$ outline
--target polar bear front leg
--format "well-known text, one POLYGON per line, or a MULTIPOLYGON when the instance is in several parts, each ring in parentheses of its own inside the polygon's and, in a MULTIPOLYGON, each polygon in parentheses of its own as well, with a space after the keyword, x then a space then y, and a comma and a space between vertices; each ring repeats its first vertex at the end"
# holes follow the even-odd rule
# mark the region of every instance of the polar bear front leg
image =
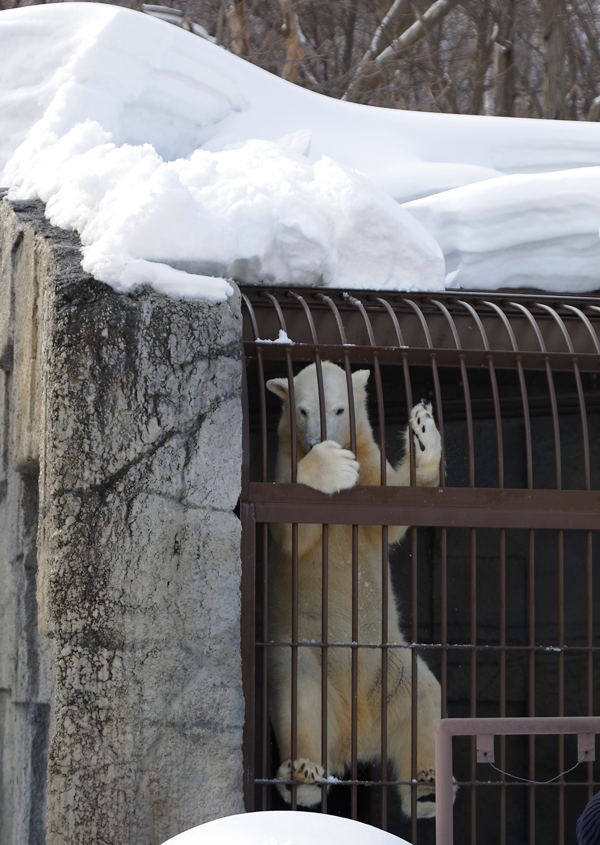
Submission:
POLYGON ((415 453, 417 484, 421 486, 435 486, 439 485, 441 452, 441 438, 433 417, 431 404, 423 400, 414 406, 410 415, 409 430, 412 430, 415 453))
POLYGON ((358 480, 360 466, 352 452, 343 448, 335 441, 327 440, 315 445, 307 455, 298 464, 297 481, 325 493, 330 494, 354 487, 358 480))

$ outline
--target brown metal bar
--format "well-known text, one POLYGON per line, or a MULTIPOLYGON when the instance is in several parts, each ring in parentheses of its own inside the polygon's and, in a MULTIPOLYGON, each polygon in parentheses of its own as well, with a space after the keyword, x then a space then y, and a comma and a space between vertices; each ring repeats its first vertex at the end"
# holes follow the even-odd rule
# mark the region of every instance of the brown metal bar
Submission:
MULTIPOLYGON (((412 409, 413 405, 408 358, 405 347, 404 341, 399 322, 394 311, 388 302, 378 297, 377 300, 385 308, 391 318, 398 341, 399 347, 403 349, 402 358, 403 371, 408 413, 412 409)), ((413 438, 409 437, 407 440, 407 447, 409 450, 410 463, 409 467, 410 471, 410 486, 416 486, 416 465, 413 438)))
MULTIPOLYGON (((258 371, 260 412, 261 422, 261 481, 267 481, 267 466, 268 462, 267 451, 267 424, 265 383, 262 351, 259 346, 256 351, 258 371)), ((255 339, 259 338, 257 322, 252 306, 248 298, 242 293, 242 297, 248 310, 255 339)), ((249 455, 250 451, 249 442, 249 428, 248 430, 248 437, 245 447, 243 443, 243 461, 245 461, 247 466, 247 477, 246 484, 249 480, 249 455)), ((246 363, 244 360, 244 383, 246 386, 246 393, 243 401, 243 405, 246 409, 248 405, 246 363)), ((246 418, 244 423, 247 428, 248 421, 246 418)))
MULTIPOLYGON (((356 781, 358 758, 358 651, 353 648, 351 660, 351 778, 356 781)), ((358 642, 358 525, 354 524, 352 528, 352 634, 353 642, 358 642)), ((349 412, 350 438, 350 449, 356 456, 356 428, 355 409, 352 376, 348 351, 346 346, 344 352, 344 363, 347 381, 349 412)), ((338 309, 331 297, 319 295, 322 300, 328 304, 334 315, 343 345, 347 343, 345 331, 338 309)), ((351 815, 352 819, 357 819, 357 791, 356 786, 351 786, 351 815)))
POLYGON ((253 505, 242 501, 240 508, 240 515, 242 526, 242 564, 241 585, 242 596, 240 628, 242 655, 242 676, 245 707, 245 716, 243 732, 244 788, 244 804, 247 812, 254 811, 255 741, 255 577, 255 557, 256 539, 255 532, 256 524, 253 505))
MULTIPOLYGON (((292 607, 291 656, 291 756, 292 762, 298 759, 297 747, 298 729, 298 523, 292 523, 292 593, 291 597, 292 607)), ((293 783, 291 787, 291 810, 297 810, 297 784, 293 783)))
MULTIPOLYGON (((352 780, 357 780, 358 750, 358 649, 354 648, 351 653, 351 764, 350 768, 352 780)), ((358 525, 352 525, 352 642, 357 644, 359 635, 358 622, 358 525)), ((351 818, 356 820, 358 812, 357 797, 358 799, 357 787, 353 785, 351 789, 351 818)))
MULTIPOLYGON (((594 712, 594 689, 593 666, 593 654, 592 650, 593 644, 593 564, 592 549, 593 535, 589 530, 586 534, 586 643, 589 650, 586 656, 586 673, 587 677, 586 702, 586 711, 588 716, 592 716, 594 712)), ((587 781, 593 781, 593 762, 587 762, 587 781)), ((593 787, 588 786, 588 802, 593 796, 593 787)))
MULTIPOLYGON (((444 488, 445 482, 445 455, 444 436, 443 413, 440 382, 439 379, 437 354, 433 349, 431 334, 427 322, 421 309, 411 299, 403 299, 402 301, 409 305, 418 317, 424 332, 429 352, 429 361, 432 371, 432 375, 434 383, 434 390, 436 406, 436 420, 441 439, 440 482, 440 486, 444 488)), ((457 348, 457 353, 460 361, 460 353, 457 348)))
MULTIPOLYGON (((417 767, 418 711, 418 674, 417 649, 413 648, 411 652, 411 794, 411 841, 413 845, 417 844, 417 767)), ((411 530, 411 642, 414 644, 418 642, 418 625, 417 610, 418 592, 417 575, 418 571, 417 562, 418 555, 417 540, 417 528, 413 526, 411 530)))
POLYGON ((264 295, 272 304, 275 309, 280 324, 280 328, 288 335, 287 327, 284 315, 280 304, 275 295, 267 291, 264 291, 264 295))
POLYGON ((314 348, 314 354, 318 388, 320 419, 321 433, 321 442, 326 441, 327 435, 326 408, 324 390, 324 384, 318 338, 313 318, 305 298, 290 290, 289 295, 297 300, 301 305, 304 311, 309 327, 314 348))
POLYGON ((584 489, 590 490, 590 464, 589 441, 585 401, 582 383, 577 359, 574 354, 575 350, 570 335, 564 322, 560 316, 554 309, 547 305, 542 303, 537 303, 539 307, 543 309, 551 315, 560 328, 568 348, 568 351, 573 354, 573 367, 576 383, 581 415, 584 459, 584 489))
MULTIPOLYGON (((261 674, 261 777, 267 778, 268 750, 268 738, 269 734, 267 701, 268 697, 268 650, 264 645, 262 649, 261 674)), ((262 635, 263 642, 267 642, 268 638, 268 524, 262 524, 262 635)), ((264 812, 267 808, 267 789, 265 785, 261 790, 261 808, 264 812)))
MULTIPOLYGON (((526 450, 526 465, 527 487, 532 489, 533 483, 533 465, 530 416, 525 376, 523 367, 522 356, 518 355, 516 359, 518 373, 523 407, 523 415, 526 450)), ((515 307, 522 312, 529 322, 535 333, 540 346, 541 352, 545 354, 547 352, 542 334, 533 316, 525 307, 518 303, 510 303, 515 307)))
MULTIPOLYGON (((528 570, 527 574, 528 616, 528 644, 530 648, 528 659, 528 716, 531 718, 535 717, 536 702, 535 689, 535 559, 535 532, 531 528, 528 532, 528 570)), ((536 787, 532 785, 528 788, 528 821, 529 843, 535 843, 535 813, 536 787)), ((528 752, 528 776, 531 781, 535 780, 535 736, 530 734, 528 752)))
POLYGON ((441 601, 440 624, 440 641, 442 648, 440 654, 440 675, 441 697, 441 711, 440 718, 447 718, 447 689, 448 683, 447 660, 447 650, 445 647, 448 643, 448 594, 447 571, 447 531, 445 527, 440 528, 440 583, 441 601))
MULTIPOLYGON (((506 586, 506 530, 502 527, 499 532, 499 714, 500 718, 506 718, 506 586)), ((500 794, 499 845, 506 845, 506 790, 502 787, 500 794)), ((504 771, 506 767, 506 748, 505 737, 501 737, 499 743, 499 768, 504 771)), ((502 772, 499 779, 504 783, 506 779, 502 772)))
POLYGON ((595 331, 588 317, 578 308, 568 304, 563 304, 562 307, 571 312, 577 315, 586 327, 594 345, 596 350, 596 353, 600 355, 600 344, 597 333, 595 331))
MULTIPOLYGON (((476 546, 476 529, 471 528, 470 533, 470 637, 472 645, 477 646, 477 569, 476 546)), ((473 649, 470 655, 470 718, 477 718, 477 650, 473 649)), ((470 837, 471 845, 477 845, 476 810, 477 795, 475 786, 470 788, 470 837)), ((476 768, 477 758, 475 738, 473 737, 471 741, 470 777, 472 781, 476 779, 476 768)))
MULTIPOLYGON (((287 378, 288 378, 289 401, 291 452, 291 482, 295 484, 297 476, 297 436, 296 419, 295 396, 294 389, 292 359, 290 348, 287 344, 285 350, 287 378)), ((265 291, 265 296, 272 302, 276 310, 280 324, 282 330, 287 333, 286 323, 281 309, 277 299, 271 294, 265 291)), ((257 356, 259 349, 262 355, 263 347, 258 344, 254 344, 258 347, 257 356)), ((261 375, 262 373, 262 361, 261 363, 261 375)), ((296 790, 292 790, 293 796, 296 790)), ((265 426, 265 437, 266 435, 266 424, 265 426)), ((264 381, 264 377, 260 380, 264 381)))
MULTIPOLYGON (((458 331, 450 313, 446 307, 442 303, 437 300, 431 300, 443 313, 450 327, 456 347, 459 352, 459 362, 461 373, 462 384, 465 401, 465 408, 467 428, 468 453, 469 469, 469 487, 475 487, 475 465, 474 442, 473 424, 470 395, 469 385, 465 360, 460 341, 458 331)), ((441 397, 437 400, 437 404, 441 407, 441 397)))
MULTIPOLYGON (((321 650, 321 762, 324 769, 324 778, 328 777, 328 663, 328 650, 327 646, 328 640, 328 535, 329 525, 322 525, 322 640, 324 644, 321 650)), ((321 812, 327 813, 327 788, 325 784, 322 788, 321 807, 321 812)))
MULTIPOLYGON (((452 348, 431 348, 412 347, 406 351, 410 364, 416 366, 429 366, 433 355, 438 366, 449 367, 460 366, 460 354, 464 355, 467 366, 476 368, 487 367, 489 353, 481 349, 471 349, 459 351, 452 348)), ((339 344, 321 342, 320 349, 322 358, 337 363, 343 363, 346 353, 350 362, 357 365, 368 365, 372 363, 373 347, 357 345, 345 347, 339 344)), ((539 351, 524 350, 519 352, 524 369, 545 370, 545 355, 549 358, 553 371, 572 371, 572 355, 564 352, 551 351, 544 354, 539 351)), ((256 348, 260 347, 265 360, 281 360, 281 344, 244 340, 244 346, 247 359, 254 357, 256 348)), ((314 359, 314 349, 311 343, 294 342, 293 346, 284 344, 286 352, 293 361, 300 363, 311 363, 314 359)), ((494 361, 498 369, 516 369, 516 356, 513 350, 499 350, 494 352, 494 361)), ((598 357, 596 353, 578 353, 577 357, 581 371, 598 372, 598 357)), ((398 348, 394 346, 382 346, 377 348, 381 364, 398 364, 398 348)))
MULTIPOLYGON (((564 646, 561 650, 554 644, 538 645, 532 648, 526 645, 507 645, 502 648, 498 645, 482 644, 475 646, 469 643, 428 643, 424 642, 412 643, 390 643, 386 644, 376 643, 330 642, 325 644, 330 648, 374 649, 437 650, 460 651, 464 652, 474 650, 490 653, 497 652, 501 650, 515 652, 550 652, 557 653, 562 650, 566 653, 588 653, 591 649, 593 653, 600 652, 600 646, 594 646, 590 648, 586 646, 564 646)), ((269 648, 290 647, 294 644, 290 641, 270 641, 266 642, 256 642, 256 646, 265 646, 269 648)), ((304 648, 316 648, 321 649, 325 643, 318 641, 303 641, 299 644, 304 648)))
POLYGON ((301 523, 314 524, 316 513, 320 523, 332 524, 445 526, 451 527, 600 529, 600 491, 533 489, 464 488, 388 487, 358 485, 352 489, 330 496, 300 485, 250 482, 249 497, 255 503, 257 520, 261 522, 301 523))
MULTIPOLYGON (((381 780, 382 784, 381 791, 381 826, 383 830, 387 830, 387 805, 388 793, 387 786, 383 784, 388 780, 387 728, 388 671, 388 650, 382 647, 381 701, 381 780)), ((388 629, 389 595, 388 587, 389 581, 388 546, 388 526, 382 526, 382 605, 381 638, 382 645, 387 645, 389 633, 388 629)))
MULTIPOLYGON (((498 487, 502 488, 504 485, 504 470, 502 426, 500 400, 494 364, 493 354, 488 354, 488 366, 493 400, 496 431, 498 478, 498 487)), ((490 352, 491 348, 489 342, 485 329, 477 311, 466 301, 459 300, 459 304, 463 306, 471 315, 475 321, 480 333, 483 344, 486 351, 490 352)))
MULTIPOLYGON (((557 537, 557 645, 560 650, 557 656, 558 660, 558 683, 557 708, 559 717, 564 717, 564 653, 563 649, 564 643, 564 534, 562 530, 557 530, 557 537)), ((558 791, 558 845, 564 845, 565 839, 565 803, 564 774, 559 779, 560 787, 558 791)), ((565 767, 564 738, 561 734, 558 738, 558 771, 563 772, 565 767)))
MULTIPOLYGON (((318 345, 318 338, 313 318, 305 298, 291 291, 289 295, 296 299, 301 305, 305 313, 315 350, 315 363, 318 389, 321 435, 321 442, 327 441, 327 429, 326 406, 321 358, 318 345)), ((321 758, 325 773, 327 778, 328 742, 327 738, 328 694, 327 678, 328 670, 328 654, 326 644, 321 650, 321 758)), ((328 525, 322 525, 322 642, 327 644, 328 636, 328 525)), ((323 786, 321 799, 321 813, 327 813, 327 787, 323 786)))
POLYGON ((590 469, 590 453, 586 406, 580 372, 577 359, 573 357, 573 368, 575 377, 580 408, 582 431, 583 452, 584 464, 584 489, 589 491, 591 482, 590 469))
MULTIPOLYGON (((459 788, 472 786, 509 788, 516 787, 523 789, 527 789, 528 785, 519 781, 507 781, 504 785, 501 781, 483 780, 461 780, 455 779, 454 784, 459 788)), ((358 780, 354 781, 348 779, 344 779, 328 784, 331 789, 338 787, 346 788, 351 785, 362 786, 381 786, 381 781, 358 780)), ((577 786, 581 787, 598 786, 600 782, 596 781, 573 781, 569 780, 568 786, 573 787, 577 786)), ((402 785, 410 785, 411 781, 404 781, 388 780, 384 785, 388 787, 402 785)), ((275 779, 267 779, 264 783, 268 785, 274 785, 281 782, 291 784, 293 781, 283 781, 275 779)), ((545 783, 543 787, 554 787, 558 788, 561 785, 557 782, 545 783)), ((253 782, 257 785, 263 785, 263 780, 258 778, 253 782)))

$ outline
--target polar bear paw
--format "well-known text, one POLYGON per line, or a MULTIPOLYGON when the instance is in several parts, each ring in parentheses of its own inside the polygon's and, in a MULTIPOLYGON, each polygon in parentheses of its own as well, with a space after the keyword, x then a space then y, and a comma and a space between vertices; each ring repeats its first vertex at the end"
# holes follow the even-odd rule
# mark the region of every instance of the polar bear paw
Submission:
POLYGON ((413 437, 417 467, 438 467, 441 456, 441 438, 433 417, 431 404, 424 400, 414 406, 410 414, 410 428, 413 433, 413 437))
MULTIPOLYGON (((278 780, 293 781, 298 784, 297 791, 297 803, 303 806, 311 807, 321 802, 322 794, 322 789, 315 784, 325 781, 323 767, 305 758, 299 758, 293 761, 287 760, 281 765, 277 773, 278 780)), ((287 783, 281 783, 276 786, 286 803, 291 803, 291 785, 287 783)))
MULTIPOLYGON (((436 814, 435 779, 435 769, 430 767, 428 768, 419 770, 417 777, 417 818, 433 818, 436 814)), ((406 816, 411 817, 411 792, 409 787, 405 791, 401 790, 402 796, 402 806, 406 816)), ((454 778, 453 777, 453 802, 455 799, 458 789, 454 778)))
POLYGON ((354 487, 358 480, 360 466, 352 452, 343 448, 335 441, 327 440, 315 445, 298 465, 298 481, 322 492, 330 494, 354 487))

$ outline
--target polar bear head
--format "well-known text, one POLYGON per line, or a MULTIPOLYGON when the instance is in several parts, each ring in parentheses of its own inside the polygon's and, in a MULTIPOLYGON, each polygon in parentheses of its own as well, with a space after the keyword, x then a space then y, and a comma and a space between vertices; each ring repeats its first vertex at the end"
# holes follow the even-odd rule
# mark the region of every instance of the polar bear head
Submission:
MULTIPOLYGON (((348 385, 345 370, 328 361, 323 361, 322 368, 325 402, 326 436, 322 438, 319 395, 316 364, 311 364, 294 377, 294 401, 296 412, 296 425, 299 438, 307 454, 314 445, 326 439, 335 441, 344 448, 349 448, 350 438, 348 385)), ((368 370, 360 370, 352 373, 352 381, 357 431, 363 423, 368 422, 366 408, 366 384, 370 374, 368 370)), ((283 400, 282 425, 289 430, 289 386, 287 378, 276 378, 267 381, 266 387, 283 400)))

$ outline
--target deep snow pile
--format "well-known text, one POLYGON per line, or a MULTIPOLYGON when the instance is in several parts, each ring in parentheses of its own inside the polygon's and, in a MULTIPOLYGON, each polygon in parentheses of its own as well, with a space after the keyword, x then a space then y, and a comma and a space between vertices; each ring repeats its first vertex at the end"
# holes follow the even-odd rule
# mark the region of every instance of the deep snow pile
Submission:
POLYGON ((449 286, 486 287, 525 285, 557 289, 588 290, 598 288, 598 166, 600 162, 600 125, 441 115, 370 108, 332 100, 286 83, 198 37, 142 14, 109 5, 70 3, 28 7, 0 12, 0 183, 11 185, 11 198, 41 197, 54 224, 78 229, 84 245, 83 267, 122 291, 144 282, 171 294, 222 299, 232 290, 225 278, 350 287, 434 290, 449 286))
POLYGON ((189 830, 167 841, 164 845, 308 845, 330 845, 337 842, 346 845, 409 845, 404 840, 366 824, 320 813, 291 813, 287 811, 267 811, 231 816, 213 821, 189 830))

